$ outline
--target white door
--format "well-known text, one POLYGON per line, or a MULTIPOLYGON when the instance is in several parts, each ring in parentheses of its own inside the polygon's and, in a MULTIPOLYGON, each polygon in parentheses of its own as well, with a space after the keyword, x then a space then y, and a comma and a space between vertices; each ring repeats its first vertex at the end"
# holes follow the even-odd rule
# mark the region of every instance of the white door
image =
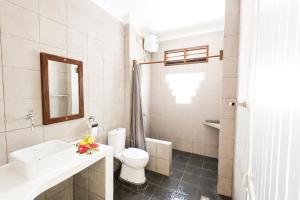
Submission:
POLYGON ((236 120, 235 154, 234 173, 234 191, 233 195, 235 200, 245 200, 247 195, 245 190, 243 186, 245 184, 243 178, 244 174, 247 173, 249 165, 249 160, 250 124, 250 111, 252 103, 253 91, 253 79, 255 59, 256 42, 257 20, 257 0, 241 0, 240 5, 240 33, 239 56, 238 81, 237 101, 236 120))
MULTIPOLYGON (((255 6, 258 14, 254 21, 258 30, 250 31, 249 35, 253 34, 256 41, 252 44, 256 52, 254 56, 250 55, 254 61, 253 65, 249 65, 250 72, 249 74, 250 80, 244 77, 242 71, 241 78, 250 85, 244 88, 250 88, 250 99, 244 98, 251 102, 248 110, 242 110, 238 108, 236 151, 243 150, 243 154, 236 158, 235 172, 240 169, 242 174, 246 171, 242 163, 248 159, 242 157, 247 154, 245 149, 249 149, 248 176, 248 199, 255 200, 300 200, 300 158, 299 154, 300 150, 300 0, 257 0, 257 6, 255 6), (241 139, 244 135, 246 139, 241 139), (249 148, 245 145, 249 143, 249 148)), ((243 199, 245 195, 241 190, 238 194, 237 200, 243 199)), ((255 1, 247 0, 242 0, 242 2, 248 2, 251 9, 255 1)), ((241 53, 240 68, 243 69, 242 62, 247 63, 241 53)), ((241 179, 241 174, 234 174, 239 176, 234 179, 241 179)), ((242 9, 241 16, 244 15, 245 10, 242 9)), ((241 42, 244 33, 241 30, 241 42)), ((241 52, 245 51, 241 45, 241 52)), ((240 187, 235 184, 235 189, 240 187)), ((242 27, 244 22, 242 19, 241 25, 242 27)), ((238 82, 243 84, 242 80, 238 82)))

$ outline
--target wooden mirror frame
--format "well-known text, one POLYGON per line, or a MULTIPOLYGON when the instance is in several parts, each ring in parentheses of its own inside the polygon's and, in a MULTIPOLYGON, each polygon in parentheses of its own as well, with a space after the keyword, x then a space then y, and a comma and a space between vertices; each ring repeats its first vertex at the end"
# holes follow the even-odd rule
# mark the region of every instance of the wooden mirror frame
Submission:
POLYGON ((43 119, 43 123, 44 125, 67 121, 84 117, 84 107, 83 86, 83 65, 82 61, 80 61, 63 57, 58 56, 45 53, 42 52, 41 54, 40 52, 41 70, 42 99, 43 119), (79 113, 77 114, 51 118, 50 113, 50 103, 49 92, 48 65, 48 61, 55 61, 64 63, 77 65, 78 67, 79 99, 79 113))

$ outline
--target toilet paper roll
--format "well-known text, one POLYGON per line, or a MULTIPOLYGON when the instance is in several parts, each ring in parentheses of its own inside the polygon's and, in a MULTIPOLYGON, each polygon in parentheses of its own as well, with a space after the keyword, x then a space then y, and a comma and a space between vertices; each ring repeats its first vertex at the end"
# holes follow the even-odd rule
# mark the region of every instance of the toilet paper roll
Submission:
POLYGON ((91 128, 90 129, 90 135, 95 138, 97 138, 98 134, 98 126, 95 127, 91 128))

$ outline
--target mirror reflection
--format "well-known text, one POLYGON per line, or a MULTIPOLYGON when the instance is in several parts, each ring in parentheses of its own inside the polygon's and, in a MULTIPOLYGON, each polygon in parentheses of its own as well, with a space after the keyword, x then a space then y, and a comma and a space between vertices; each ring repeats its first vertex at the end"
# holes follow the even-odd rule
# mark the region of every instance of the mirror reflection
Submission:
POLYGON ((60 62, 48 60, 48 70, 49 90, 50 112, 50 117, 53 118, 72 115, 79 114, 79 84, 78 67, 77 65, 60 62))

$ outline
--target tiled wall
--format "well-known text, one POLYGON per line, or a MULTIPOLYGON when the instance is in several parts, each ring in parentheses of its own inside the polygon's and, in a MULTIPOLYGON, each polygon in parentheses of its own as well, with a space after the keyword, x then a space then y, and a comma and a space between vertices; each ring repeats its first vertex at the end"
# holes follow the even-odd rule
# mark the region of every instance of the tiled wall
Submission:
POLYGON ((0 0, 1 56, 0 75, 0 164, 4 164, 6 160, 6 155, 12 151, 31 145, 54 139, 69 141, 77 139, 83 134, 87 132, 87 116, 92 115, 100 122, 99 135, 99 141, 106 143, 107 132, 111 129, 124 126, 124 25, 120 22, 102 10, 91 1, 85 0, 28 0, 24 1, 14 0, 0 0), (46 126, 42 126, 41 86, 40 71, 40 51, 81 60, 83 61, 84 81, 84 92, 85 118, 46 126), (33 108, 36 126, 32 132, 30 121, 25 119, 26 114, 33 108))
POLYGON ((239 5, 239 0, 226 0, 225 20, 224 43, 224 60, 222 80, 221 116, 220 125, 219 152, 219 159, 218 182, 218 193, 228 196, 231 196, 232 190, 233 166, 234 152, 235 118, 235 107, 230 107, 228 103, 231 101, 236 99, 237 71, 238 61, 239 33, 239 13, 240 9, 239 5))
POLYGON ((88 168, 73 176, 73 187, 74 185, 73 192, 74 200, 80 200, 91 199, 104 200, 105 198, 105 159, 102 159, 94 164, 88 168))
POLYGON ((171 142, 154 139, 150 138, 146 138, 147 151, 149 154, 149 161, 146 168, 152 171, 169 176, 171 175, 172 157, 172 144, 171 142))
MULTIPOLYGON (((131 109, 130 111, 131 106, 132 77, 132 72, 133 60, 143 61, 144 60, 151 60, 151 55, 143 50, 143 36, 141 35, 133 24, 126 24, 125 29, 125 125, 127 133, 127 140, 129 136, 131 109)), ((145 134, 148 138, 150 135, 150 92, 151 76, 151 65, 142 65, 142 96, 143 104, 144 122, 145 134)))
POLYGON ((72 184, 73 186, 73 178, 70 178, 56 185, 45 192, 41 194, 33 200, 74 200, 72 199, 76 200, 76 198, 74 198, 73 189, 72 184))
MULTIPOLYGON (((219 61, 216 57, 216 59, 210 59, 208 63, 193 64, 172 66, 166 67, 162 64, 152 65, 151 69, 151 137, 164 140, 171 141, 174 148, 180 150, 213 157, 218 157, 218 139, 219 137, 218 130, 204 125, 203 122, 207 119, 211 119, 220 120, 221 77, 223 61, 219 61), (191 104, 180 104, 176 103, 176 99, 173 95, 166 78, 166 74, 179 74, 182 73, 200 73, 204 75, 204 79, 200 83, 200 87, 195 91, 195 95, 191 100, 191 104)), ((209 55, 218 55, 219 51, 223 49, 223 32, 215 32, 191 37, 161 42, 158 52, 152 55, 152 60, 163 60, 164 51, 166 50, 203 45, 209 45, 209 55)))
POLYGON ((89 199, 94 200, 105 200, 105 159, 102 159, 84 170, 76 174, 71 178, 64 181, 60 183, 39 195, 35 200, 85 200, 89 199))

